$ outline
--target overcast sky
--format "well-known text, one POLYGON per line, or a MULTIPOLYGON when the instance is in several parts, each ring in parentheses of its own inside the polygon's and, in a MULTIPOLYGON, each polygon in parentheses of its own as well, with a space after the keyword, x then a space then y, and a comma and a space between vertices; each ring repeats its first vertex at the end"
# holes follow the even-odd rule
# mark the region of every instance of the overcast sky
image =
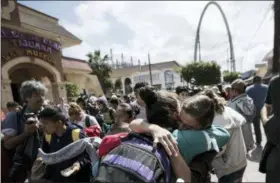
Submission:
MULTIPOLYGON (((135 62, 139 58, 143 63, 147 61, 147 53, 150 52, 152 63, 174 60, 178 61, 182 65, 193 60, 195 36, 197 27, 201 12, 208 1, 181 1, 177 2, 159 1, 155 2, 149 1, 138 2, 128 1, 117 1, 113 2, 107 1, 82 1, 76 2, 72 1, 43 1, 21 1, 21 3, 55 17, 59 18, 61 25, 84 41, 81 45, 63 50, 63 55, 83 59, 85 59, 88 52, 100 49, 102 53, 109 54, 111 47, 113 50, 114 59, 119 59, 122 52, 126 61, 132 56, 135 62)), ((237 70, 242 71, 246 71, 253 68, 255 63, 260 63, 265 55, 273 48, 273 13, 271 7, 272 1, 221 1, 220 4, 227 18, 232 36, 237 70)), ((202 60, 215 60, 221 65, 223 69, 227 69, 227 59, 229 59, 229 43, 225 24, 222 18, 221 14, 215 6, 210 6, 206 12, 203 19, 200 33, 201 51, 202 60)))

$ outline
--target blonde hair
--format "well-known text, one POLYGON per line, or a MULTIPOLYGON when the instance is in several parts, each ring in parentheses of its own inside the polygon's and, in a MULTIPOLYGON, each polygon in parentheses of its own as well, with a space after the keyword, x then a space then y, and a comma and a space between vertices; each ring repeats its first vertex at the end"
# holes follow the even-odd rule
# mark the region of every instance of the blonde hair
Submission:
POLYGON ((82 109, 77 103, 71 103, 69 104, 69 108, 68 112, 69 116, 73 115, 77 115, 81 113, 82 113, 83 110, 82 109))

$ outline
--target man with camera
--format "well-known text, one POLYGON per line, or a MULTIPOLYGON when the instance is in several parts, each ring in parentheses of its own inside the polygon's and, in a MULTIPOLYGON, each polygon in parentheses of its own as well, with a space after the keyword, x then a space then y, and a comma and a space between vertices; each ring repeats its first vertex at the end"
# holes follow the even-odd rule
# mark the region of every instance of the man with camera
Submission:
POLYGON ((4 154, 7 155, 7 160, 5 164, 1 163, 2 167, 2 181, 12 181, 21 182, 25 180, 27 176, 27 171, 31 169, 33 163, 36 158, 38 149, 40 145, 40 140, 38 131, 39 127, 39 123, 36 114, 41 110, 47 90, 47 88, 40 82, 33 80, 22 82, 20 90, 20 94, 23 100, 26 104, 21 111, 17 112, 12 112, 7 115, 5 119, 2 123, 2 132, 4 136, 3 140, 1 141, 4 154), (5 175, 3 178, 3 173, 5 175))

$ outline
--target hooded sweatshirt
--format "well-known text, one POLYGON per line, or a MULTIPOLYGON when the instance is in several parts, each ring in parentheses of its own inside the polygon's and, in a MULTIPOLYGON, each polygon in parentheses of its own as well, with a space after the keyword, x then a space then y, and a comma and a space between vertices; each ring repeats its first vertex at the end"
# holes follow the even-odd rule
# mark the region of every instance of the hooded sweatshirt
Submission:
POLYGON ((225 146, 228 141, 230 137, 229 133, 223 128, 212 125, 210 128, 203 130, 175 130, 172 135, 176 138, 178 145, 178 146, 180 153, 187 164, 191 164, 190 163, 195 156, 203 153, 209 151, 214 150, 219 153, 221 147, 225 146))
POLYGON ((246 123, 246 121, 244 117, 240 114, 234 110, 226 106, 224 112, 220 115, 216 115, 213 122, 214 125, 220 126, 228 130, 230 134, 230 139, 226 146, 225 150, 220 154, 217 155, 217 156, 212 163, 212 165, 215 170, 216 175, 220 178, 226 175, 230 174, 239 170, 243 168, 247 165, 246 153, 246 149, 244 140, 241 128, 242 125, 246 123))

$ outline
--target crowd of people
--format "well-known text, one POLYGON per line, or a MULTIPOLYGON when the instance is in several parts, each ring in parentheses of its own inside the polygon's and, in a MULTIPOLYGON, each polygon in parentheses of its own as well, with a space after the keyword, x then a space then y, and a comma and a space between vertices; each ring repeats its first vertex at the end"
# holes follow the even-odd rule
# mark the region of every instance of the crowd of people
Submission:
POLYGON ((135 84, 133 94, 125 96, 112 95, 111 98, 90 96, 83 94, 74 102, 67 103, 62 97, 57 105, 45 99, 47 89, 40 81, 31 80, 23 83, 19 92, 24 103, 22 107, 14 102, 8 102, 7 107, 8 111, 2 119, 1 130, 1 181, 6 182, 23 182, 27 180, 31 182, 41 181, 48 182, 157 182, 211 182, 211 174, 216 174, 220 183, 242 182, 243 177, 247 164, 247 153, 254 148, 262 145, 261 123, 263 124, 266 133, 267 141, 260 164, 260 172, 267 174, 266 182, 280 182, 280 177, 277 173, 280 167, 279 140, 279 103, 280 81, 279 76, 273 78, 269 86, 262 84, 260 77, 256 76, 253 85, 247 87, 244 81, 237 79, 231 85, 214 87, 202 90, 190 90, 184 87, 177 87, 175 93, 166 91, 156 91, 145 82, 135 84), (253 137, 252 124, 256 135, 256 143, 253 137))

